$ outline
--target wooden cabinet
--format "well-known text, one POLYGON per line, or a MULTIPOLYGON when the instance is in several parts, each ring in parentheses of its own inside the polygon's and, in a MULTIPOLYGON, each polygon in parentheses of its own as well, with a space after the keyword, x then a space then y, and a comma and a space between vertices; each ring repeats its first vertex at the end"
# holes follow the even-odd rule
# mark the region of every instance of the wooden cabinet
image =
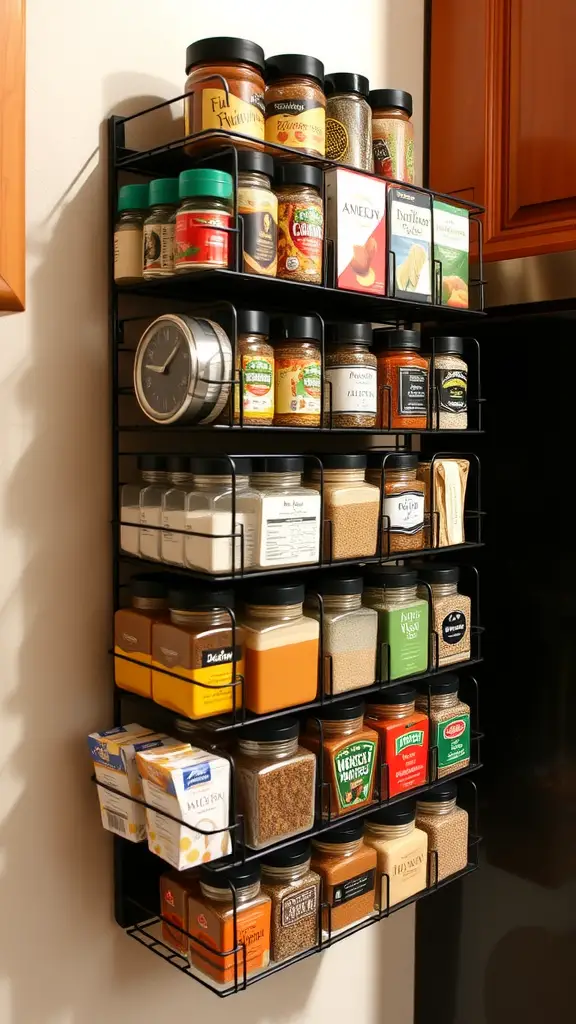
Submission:
POLYGON ((499 260, 576 249, 576 0, 430 0, 430 128, 429 184, 440 191, 456 192, 485 205, 485 260, 499 260))
POLYGON ((24 310, 25 294, 25 11, 24 0, 0 0, 0 313, 24 310))

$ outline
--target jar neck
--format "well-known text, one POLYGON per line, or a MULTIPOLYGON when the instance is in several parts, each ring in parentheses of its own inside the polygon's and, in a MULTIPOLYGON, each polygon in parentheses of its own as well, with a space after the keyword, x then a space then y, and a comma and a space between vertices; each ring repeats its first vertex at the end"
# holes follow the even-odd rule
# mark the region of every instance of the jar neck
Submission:
MULTIPOLYGON (((390 483, 416 480, 417 469, 387 469, 384 463, 384 477, 385 481, 390 483)), ((372 468, 367 470, 366 477, 373 483, 379 484, 382 478, 382 470, 372 468)))
POLYGON ((250 344, 263 345, 268 343, 267 335, 253 332, 238 333, 238 341, 250 344))
POLYGON ((366 822, 366 833, 380 839, 397 839, 408 835, 415 830, 415 820, 404 824, 392 825, 388 825, 366 822))
POLYGON ((167 602, 165 598, 153 598, 149 597, 133 596, 131 599, 131 604, 134 609, 150 611, 165 611, 167 608, 167 602))
POLYGON ((350 856, 359 851, 363 844, 363 838, 346 843, 333 844, 335 843, 324 843, 320 840, 314 840, 313 845, 314 849, 336 859, 350 856))
POLYGON ((142 225, 147 215, 147 210, 123 210, 117 214, 117 224, 122 224, 133 223, 137 226, 142 225))
POLYGON ((280 881, 287 882, 295 882, 304 877, 308 872, 310 868, 310 858, 301 864, 290 866, 275 867, 262 864, 262 881, 267 882, 275 883, 280 881))
POLYGON ((407 121, 411 120, 407 112, 401 108, 395 107, 389 107, 387 108, 383 108, 379 110, 374 110, 373 114, 374 118, 387 117, 396 117, 407 121))
MULTIPOLYGON (((323 474, 324 483, 339 483, 348 484, 365 482, 365 469, 324 469, 323 474)), ((319 468, 312 470, 312 480, 320 481, 321 476, 319 468)))
POLYGON ((209 195, 192 195, 181 197, 180 209, 188 207, 203 209, 220 209, 230 213, 232 206, 231 200, 225 200, 221 198, 209 195))
POLYGON ((170 609, 170 619, 173 624, 186 626, 190 628, 194 627, 199 630, 206 629, 222 625, 226 625, 230 627, 232 624, 230 616, 226 611, 222 609, 206 610, 198 611, 175 609, 170 609))
POLYGON ((190 485, 193 483, 194 479, 193 475, 189 473, 180 472, 170 473, 170 481, 173 485, 177 486, 184 485, 190 485))
POLYGON ((243 172, 239 173, 238 180, 239 187, 256 187, 270 189, 270 180, 268 176, 263 173, 252 171, 254 172, 243 172))
POLYGON ((399 606, 414 602, 417 598, 417 585, 403 588, 367 588, 364 592, 366 597, 372 600, 389 605, 395 605, 399 606))
POLYGON ((303 606, 301 602, 297 604, 276 606, 272 605, 246 605, 246 612, 249 617, 265 620, 274 620, 272 621, 284 620, 288 621, 302 617, 303 611, 303 606))
POLYGON ((341 595, 324 594, 323 597, 324 611, 347 611, 359 609, 362 605, 361 594, 341 595))
POLYGON ((175 211, 177 204, 171 204, 166 203, 162 204, 157 204, 150 207, 147 215, 147 219, 155 218, 164 215, 168 217, 172 215, 175 211))
MULTIPOLYGON (((233 479, 231 475, 210 475, 206 476, 202 475, 193 475, 194 488, 196 491, 233 490, 233 479)), ((235 490, 239 491, 248 489, 249 480, 248 476, 235 476, 235 490)))
POLYGON ((281 760, 286 758, 295 754, 298 748, 298 737, 294 737, 289 739, 270 742, 253 741, 240 738, 238 741, 238 745, 240 752, 250 757, 264 760, 269 759, 274 759, 281 760))
POLYGON ((456 798, 448 801, 427 801, 417 802, 416 807, 418 815, 437 816, 447 815, 453 812, 456 807, 456 798))
POLYGON ((415 710, 415 700, 404 704, 372 705, 368 705, 366 717, 370 718, 386 720, 393 719, 402 719, 410 716, 415 710))
MULTIPOLYGON (((233 895, 232 890, 213 887, 200 880, 200 888, 203 895, 207 898, 214 902, 233 905, 233 895)), ((236 899, 237 905, 243 904, 255 898, 260 892, 260 880, 248 886, 236 889, 236 899)))
POLYGON ((339 721, 323 721, 323 732, 325 737, 334 736, 343 736, 353 734, 362 728, 363 722, 363 715, 356 718, 339 721))
POLYGON ((425 694, 420 695, 417 699, 416 704, 419 709, 427 710, 429 704, 431 710, 438 710, 454 706, 459 702, 458 693, 449 693, 447 694, 435 694, 429 696, 425 694))
MULTIPOLYGON (((454 595, 458 593, 456 583, 434 583, 430 585, 433 598, 454 595)), ((427 593, 428 593, 425 587, 419 588, 427 593)))
MULTIPOLYGON (((283 185, 276 188, 275 191, 278 197, 296 194, 300 197, 305 200, 321 201, 320 190, 311 184, 292 184, 290 185, 283 185)), ((309 339, 293 339, 292 343, 300 344, 304 343, 318 345, 318 341, 312 341, 309 339)))
POLYGON ((270 487, 287 490, 292 488, 296 488, 301 485, 302 477, 302 473, 261 472, 263 473, 254 473, 252 477, 252 483, 258 487, 270 487))
POLYGON ((170 481, 170 477, 167 471, 142 471, 142 480, 146 483, 167 483, 170 481))

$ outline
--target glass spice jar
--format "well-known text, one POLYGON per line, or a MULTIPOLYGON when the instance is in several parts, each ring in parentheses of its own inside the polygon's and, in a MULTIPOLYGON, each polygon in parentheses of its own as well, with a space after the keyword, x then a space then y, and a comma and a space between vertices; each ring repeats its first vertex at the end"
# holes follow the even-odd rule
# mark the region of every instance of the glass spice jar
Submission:
POLYGON ((457 788, 456 783, 448 781, 431 789, 418 797, 416 808, 416 825, 428 835, 430 874, 429 884, 432 886, 455 873, 464 870, 468 862, 468 814, 464 809, 457 806, 457 788))
POLYGON ((372 128, 374 172, 382 177, 392 179, 410 184, 414 182, 414 129, 410 119, 413 111, 412 95, 402 90, 388 89, 378 89, 370 92, 368 101, 372 110, 372 128))
POLYGON ((374 915, 377 859, 376 852, 363 842, 363 822, 340 826, 326 831, 313 841, 311 867, 321 877, 323 884, 323 901, 326 905, 322 913, 322 929, 330 938, 374 915))
POLYGON ((267 58, 265 64, 266 89, 265 100, 265 142, 291 147, 313 156, 325 157, 325 114, 326 100, 323 87, 324 77, 324 65, 314 57, 296 54, 284 54, 267 58))
POLYGON ((301 743, 323 758, 324 782, 329 784, 329 791, 322 794, 323 817, 330 820, 372 803, 378 738, 373 730, 364 725, 365 702, 358 698, 348 698, 329 707, 325 706, 319 711, 318 718, 322 726, 322 734, 317 720, 310 720, 301 743))
POLYGON ((315 563, 319 561, 321 515, 321 499, 316 489, 302 485, 304 459, 292 456, 255 458, 251 484, 258 492, 255 562, 259 568, 268 569, 315 563))
POLYGON ((274 418, 274 387, 275 369, 274 348, 268 341, 270 327, 268 313, 254 310, 237 310, 236 383, 234 387, 234 422, 246 425, 271 426, 274 418), (240 414, 240 390, 242 394, 242 418, 240 414), (243 373, 240 381, 240 369, 243 373))
POLYGON ((284 961, 317 945, 319 929, 320 876, 310 868, 311 850, 309 841, 302 841, 265 856, 261 859, 262 891, 270 897, 272 905, 271 944, 271 960, 276 963, 284 961))
POLYGON ((382 510, 382 539, 381 554, 386 556, 393 552, 402 552, 418 550, 424 546, 425 493, 426 486, 424 481, 417 479, 418 463, 418 455, 414 453, 382 451, 367 453, 368 467, 365 475, 368 482, 384 490, 381 506, 382 510))
POLYGON ((240 150, 237 155, 238 159, 238 178, 237 207, 243 221, 243 271, 247 273, 275 277, 277 270, 277 246, 278 200, 271 187, 271 180, 274 175, 274 163, 271 156, 257 150, 240 150))
POLYGON ((323 557, 327 561, 375 556, 377 545, 380 494, 378 488, 365 481, 366 456, 362 454, 322 454, 323 474, 318 467, 311 471, 310 485, 323 490, 324 548, 323 557))
POLYGON ((428 714, 429 718, 430 745, 433 756, 431 766, 431 781, 468 767, 470 760, 470 706, 458 699, 459 677, 452 673, 420 685, 416 703, 418 709, 428 714))
POLYGON ((322 195, 322 173, 319 168, 305 164, 290 163, 277 166, 275 191, 278 199, 278 253, 277 276, 283 279, 314 284, 322 284, 324 231, 324 215, 322 195))
MULTIPOLYGON (((249 40, 231 37, 211 37, 194 42, 188 46, 186 54, 186 97, 184 107, 186 135, 212 130, 235 133, 260 141, 264 141, 264 51, 260 46, 249 40)), ((194 155, 194 143, 186 146, 186 151, 194 155)))
POLYGON ((271 325, 271 339, 274 343, 275 365, 275 403, 274 426, 297 426, 320 427, 322 365, 320 344, 322 337, 321 324, 316 316, 285 315, 273 319, 271 325))
POLYGON ((434 351, 432 385, 433 428, 443 430, 466 430, 468 426, 468 409, 467 400, 468 378, 468 365, 462 357, 464 352, 464 341, 461 337, 434 337, 434 351))
POLYGON ((249 477, 252 466, 251 460, 243 456, 234 456, 232 460, 225 456, 193 458, 191 465, 194 481, 186 496, 185 509, 186 534, 184 538, 184 554, 186 567, 213 574, 224 573, 241 574, 245 569, 254 567, 258 503, 258 493, 250 486, 249 477), (236 475, 232 476, 232 461, 236 475))
MULTIPOLYGON (((469 660, 471 656, 471 598, 458 592, 460 573, 459 567, 436 563, 417 563, 413 565, 422 581, 430 586, 432 595, 431 626, 433 636, 435 668, 454 663, 469 660)), ((428 588, 420 586, 418 592, 421 597, 428 597, 428 588)))
POLYGON ((168 469, 168 458, 161 456, 149 456, 144 458, 147 469, 142 475, 145 483, 140 492, 139 504, 140 512, 139 550, 140 557, 155 561, 161 561, 161 543, 162 505, 164 494, 169 489, 170 480, 168 469))
POLYGON ((362 606, 363 579, 352 571, 348 573, 326 573, 311 584, 306 605, 307 613, 317 618, 321 615, 319 605, 313 594, 317 593, 322 596, 323 616, 324 691, 328 694, 338 694, 373 685, 375 679, 378 618, 375 611, 362 606))
POLYGON ((143 279, 143 226, 148 207, 149 197, 149 186, 141 184, 123 186, 119 189, 118 200, 118 212, 114 232, 114 281, 119 284, 135 283, 143 279))
POLYGON ((428 774, 428 717, 423 711, 415 711, 416 689, 407 684, 400 684, 384 691, 378 698, 378 703, 368 705, 365 720, 379 735, 378 763, 381 769, 379 795, 381 801, 426 784, 428 774))
POLYGON ((239 804, 244 823, 244 840, 249 847, 258 850, 311 829, 314 825, 316 785, 316 758, 312 752, 299 744, 299 723, 295 717, 281 717, 245 727, 239 737, 235 765, 239 804))
POLYGON ((163 178, 149 181, 149 211, 143 225, 143 278, 148 279, 160 278, 173 275, 174 271, 174 241, 176 218, 176 210, 179 200, 179 183, 177 178, 163 178))
POLYGON ((326 76, 324 83, 326 98, 326 158, 368 172, 373 171, 372 134, 372 111, 367 100, 369 93, 369 80, 363 76, 349 73, 335 73, 326 76))
POLYGON ((186 516, 185 512, 187 495, 193 487, 192 460, 186 456, 170 456, 168 460, 168 469, 170 480, 172 486, 163 494, 161 511, 162 525, 163 529, 161 535, 161 558, 163 562, 181 566, 185 565, 184 547, 186 526, 186 516))
POLYGON ((327 338, 324 377, 326 384, 324 419, 326 425, 341 428, 371 428, 376 426, 377 402, 377 358, 371 351, 372 343, 372 323, 339 323, 327 326, 327 338))
POLYGON ((168 484, 167 462, 165 457, 153 455, 142 455, 137 457, 137 466, 141 478, 140 482, 124 484, 121 489, 119 514, 120 522, 120 546, 123 551, 135 556, 140 556, 140 538, 141 520, 140 501, 142 492, 151 484, 168 484))
POLYGON ((233 177, 226 172, 207 168, 194 168, 181 173, 179 177, 179 194, 181 202, 177 210, 174 247, 174 267, 176 274, 197 270, 228 268, 231 248, 229 229, 232 225, 233 213, 233 177))
POLYGON ((114 680, 117 687, 151 698, 152 694, 152 677, 151 672, 152 650, 152 626, 154 621, 168 621, 168 586, 164 573, 134 575, 130 581, 130 591, 131 603, 130 607, 117 610, 114 616, 114 680))
POLYGON ((377 610, 379 618, 377 678, 381 682, 427 672, 429 660, 429 614, 428 601, 417 592, 418 575, 416 571, 405 566, 381 565, 364 574, 364 604, 377 610))
POLYGON ((415 826, 415 800, 406 800, 392 806, 380 809, 366 818, 364 834, 364 842, 375 850, 377 857, 377 865, 380 882, 376 888, 377 898, 375 908, 385 910, 407 899, 426 888, 427 884, 428 866, 427 862, 428 842, 427 834, 415 826))
POLYGON ((429 359, 420 353, 421 343, 420 333, 412 330, 401 330, 391 331, 384 329, 377 329, 374 334, 378 365, 379 410, 378 425, 385 429, 425 430, 428 424, 428 397, 429 359))

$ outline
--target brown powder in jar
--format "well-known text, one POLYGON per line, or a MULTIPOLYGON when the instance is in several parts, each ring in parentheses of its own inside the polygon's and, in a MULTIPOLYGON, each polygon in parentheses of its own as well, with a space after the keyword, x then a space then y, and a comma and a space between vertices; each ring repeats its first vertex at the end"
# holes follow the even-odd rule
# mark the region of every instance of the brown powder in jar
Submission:
POLYGON ((307 830, 311 827, 312 820, 310 795, 314 788, 316 766, 313 759, 307 756, 287 764, 282 770, 262 775, 259 780, 258 795, 259 845, 272 841, 275 837, 307 830))
POLYGON ((377 540, 377 502, 368 502, 345 505, 333 505, 326 499, 324 512, 325 518, 331 525, 326 526, 324 542, 324 560, 343 560, 364 557, 372 557, 376 554, 377 540))
POLYGON ((318 945, 320 889, 321 880, 318 874, 310 869, 310 842, 304 841, 292 845, 265 857, 261 860, 262 876, 262 891, 270 897, 272 902, 271 947, 271 959, 275 962, 281 962, 318 945))
POLYGON ((416 827, 428 834, 428 845, 430 868, 429 885, 434 885, 449 876, 464 869, 468 862, 468 813, 456 805, 457 788, 455 783, 445 783, 433 789, 416 803, 416 827))
POLYGON ((318 284, 322 283, 324 220, 322 194, 322 173, 319 168, 310 165, 285 164, 278 167, 276 192, 278 200, 278 253, 277 276, 283 279, 318 284))

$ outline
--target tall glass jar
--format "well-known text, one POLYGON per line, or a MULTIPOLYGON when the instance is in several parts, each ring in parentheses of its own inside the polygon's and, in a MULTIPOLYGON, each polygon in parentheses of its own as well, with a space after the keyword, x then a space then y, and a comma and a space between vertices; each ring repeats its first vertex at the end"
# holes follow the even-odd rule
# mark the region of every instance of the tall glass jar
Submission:
POLYGON ((364 835, 364 842, 376 851, 378 859, 378 872, 382 880, 377 887, 377 909, 388 909, 426 888, 428 871, 427 855, 428 847, 427 834, 415 826, 415 800, 407 800, 392 806, 380 809, 366 819, 364 835))
POLYGON ((424 547, 425 482, 417 479, 418 463, 418 455, 414 453, 381 451, 367 453, 368 466, 366 476, 368 482, 380 488, 384 485, 384 493, 382 503, 382 529, 381 552, 384 557, 392 552, 414 551, 424 547))
POLYGON ((267 313, 257 310, 237 310, 236 384, 234 388, 234 422, 246 425, 256 425, 267 426, 272 425, 274 417, 274 394, 275 370, 274 347, 268 343, 269 327, 269 317, 267 313), (240 392, 242 392, 242 418, 240 414, 241 402, 240 392), (240 381, 240 369, 243 373, 240 381))
POLYGON ((284 961, 317 945, 319 928, 320 876, 310 869, 311 850, 309 841, 302 841, 263 857, 261 861, 262 881, 262 891, 270 897, 272 902, 271 959, 276 963, 284 961))
POLYGON ((369 92, 369 81, 364 76, 350 73, 337 73, 326 76, 324 84, 326 96, 326 158, 370 173, 373 169, 372 138, 372 112, 367 99, 369 92))
POLYGON ((470 764, 471 733, 470 706, 459 699, 459 676, 451 673, 420 685, 415 707, 429 715, 430 724, 431 768, 432 781, 463 769, 470 764))
MULTIPOLYGON (((264 52, 258 44, 246 39, 230 37, 211 37, 194 42, 188 46, 186 53, 186 69, 187 79, 185 89, 188 94, 184 106, 186 135, 212 130, 243 135, 255 140, 264 141, 264 52)), ((193 141, 186 149, 194 156, 195 150, 193 141)))
MULTIPOLYGON (((312 583, 310 590, 321 595, 323 604, 324 691, 328 694, 337 694, 373 685, 375 679, 378 618, 376 612, 362 605, 363 579, 352 572, 348 574, 327 573, 312 583)), ((311 593, 307 601, 306 608, 309 614, 319 618, 319 603, 311 593)))
POLYGON ((119 284, 135 283, 143 279, 143 227, 148 207, 149 195, 149 186, 141 184, 122 186, 119 191, 118 200, 118 213, 114 231, 114 280, 119 284))
POLYGON ((114 616, 114 681, 118 687, 141 695, 150 699, 152 695, 152 676, 151 671, 152 649, 152 628, 155 621, 168 621, 168 585, 163 573, 134 575, 130 580, 130 607, 117 609, 114 616))
MULTIPOLYGON (((471 598, 457 591, 460 574, 459 568, 441 563, 418 563, 415 567, 421 580, 430 587, 432 598, 432 625, 435 667, 439 667, 458 662, 469 660, 471 656, 471 598)), ((428 597, 427 587, 421 586, 418 593, 423 597, 428 597)))
POLYGON ((456 872, 464 870, 468 862, 468 814, 464 809, 457 806, 457 788, 456 783, 448 781, 420 795, 416 805, 416 826, 428 834, 430 861, 430 884, 433 885, 456 872))
POLYGON ((255 274, 275 277, 277 268, 277 244, 278 200, 271 187, 271 180, 274 175, 274 163, 272 157, 259 151, 246 149, 238 151, 238 180, 237 207, 243 221, 243 269, 245 273, 255 274))
POLYGON ((271 337, 274 342, 275 362, 275 403, 274 426, 297 426, 320 427, 322 362, 320 345, 322 334, 318 317, 294 314, 274 318, 271 325, 271 337))
POLYGON ((414 182, 414 131, 411 119, 413 108, 412 96, 403 90, 387 89, 379 89, 369 92, 369 103, 372 109, 372 127, 374 172, 382 177, 392 179, 410 184, 414 182))
POLYGON ((145 485, 140 492, 140 523, 139 544, 141 557, 157 561, 161 559, 162 500, 170 482, 167 458, 160 456, 147 456, 147 468, 143 474, 145 485))
POLYGON ((293 565, 301 565, 319 562, 321 514, 321 502, 318 490, 302 485, 303 458, 290 456, 254 458, 254 469, 251 479, 251 485, 258 493, 258 504, 256 528, 255 566, 265 569, 293 565))
POLYGON ((122 551, 135 556, 140 556, 140 494, 145 486, 154 482, 156 473, 166 471, 166 460, 162 457, 142 455, 137 457, 137 465, 140 481, 124 484, 121 489, 119 507, 120 531, 120 544, 122 551))
POLYGON ((298 149, 313 156, 323 157, 325 153, 325 113, 326 101, 323 87, 324 77, 324 65, 314 57, 296 54, 284 54, 267 58, 265 64, 266 89, 265 100, 265 132, 266 142, 298 149))
POLYGON ((168 469, 171 486, 163 495, 161 513, 162 518, 161 551, 161 561, 180 566, 185 566, 184 547, 186 524, 186 496, 193 488, 192 461, 188 456, 174 456, 168 458, 168 469))
POLYGON ((395 330, 377 329, 374 334, 378 366, 379 410, 378 425, 385 429, 425 430, 428 424, 428 401, 429 359, 421 354, 421 339, 419 331, 409 330, 395 330))
POLYGON ((324 832, 313 841, 311 866, 321 877, 323 884, 323 902, 327 905, 323 911, 322 920, 323 932, 332 937, 374 915, 377 859, 375 851, 363 842, 363 823, 352 822, 324 832))
POLYGON ((174 241, 176 218, 176 208, 179 202, 178 179, 163 178, 152 180, 149 184, 149 210, 143 226, 143 275, 146 280, 174 275, 174 241))
POLYGON ((468 365, 462 357, 464 352, 464 339, 458 337, 447 336, 434 338, 434 358, 432 387, 433 429, 448 430, 466 430, 468 425, 468 405, 467 401, 468 385, 468 365))
POLYGON ((418 596, 417 589, 418 573, 404 566, 382 565, 364 574, 364 604, 377 610, 379 619, 379 656, 377 668, 377 679, 382 682, 414 675, 427 671, 429 660, 429 614, 428 603, 424 596, 418 596))
POLYGON ((185 504, 187 533, 184 540, 185 566, 210 573, 238 573, 254 566, 256 529, 258 507, 258 495, 249 483, 249 474, 252 467, 251 459, 234 455, 235 478, 233 478, 231 461, 224 456, 194 458, 191 467, 194 479, 192 490, 187 492, 185 504), (235 516, 231 509, 235 498, 235 516))
POLYGON ((341 323, 328 326, 324 377, 326 384, 324 420, 326 425, 342 428, 367 427, 376 427, 377 401, 377 358, 371 351, 372 341, 372 327, 370 323, 341 323))
POLYGON ((324 543, 323 557, 325 561, 355 559, 375 556, 377 547, 380 492, 378 488, 366 482, 365 475, 367 460, 364 454, 326 454, 322 456, 323 475, 318 467, 311 470, 311 485, 323 491, 324 543))
POLYGON ((323 756, 324 782, 329 784, 329 790, 325 787, 322 799, 324 817, 330 820, 372 803, 378 740, 377 734, 364 724, 365 703, 356 697, 323 707, 317 716, 323 729, 314 718, 309 721, 302 743, 319 756, 323 756))
POLYGON ((183 172, 179 175, 179 196, 181 201, 176 214, 174 249, 174 269, 177 274, 198 270, 215 269, 228 269, 234 242, 229 230, 232 226, 233 212, 233 177, 224 171, 207 168, 194 168, 183 172))
POLYGON ((277 276, 283 279, 315 284, 322 284, 324 233, 324 214, 322 194, 322 171, 316 166, 294 163, 277 165, 276 192, 278 199, 278 253, 277 276))

